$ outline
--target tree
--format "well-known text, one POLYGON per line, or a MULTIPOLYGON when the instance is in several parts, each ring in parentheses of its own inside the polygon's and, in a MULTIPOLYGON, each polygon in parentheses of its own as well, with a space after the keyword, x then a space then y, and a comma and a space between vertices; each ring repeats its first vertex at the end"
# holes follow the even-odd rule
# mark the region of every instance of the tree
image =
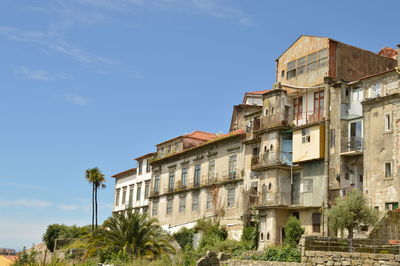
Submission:
POLYGON ((336 201, 336 205, 335 205, 327 211, 329 221, 329 225, 330 229, 336 231, 339 229, 347 229, 349 242, 351 247, 353 236, 353 231, 358 229, 363 226, 368 225, 374 225, 378 218, 378 213, 369 207, 367 203, 367 200, 364 196, 361 191, 357 189, 354 189, 344 197, 337 198, 336 201))
POLYGON ((299 221, 296 217, 292 216, 290 216, 286 223, 284 228, 285 236, 285 243, 292 247, 296 248, 298 244, 301 237, 305 230, 301 226, 299 221))
POLYGON ((137 257, 144 257, 148 259, 156 258, 166 254, 175 254, 175 250, 170 243, 171 237, 157 224, 157 220, 152 218, 148 218, 146 214, 142 214, 135 212, 128 211, 121 213, 113 214, 113 216, 106 220, 103 225, 95 231, 89 240, 89 255, 102 255, 98 253, 121 254, 137 257))
POLYGON ((92 184, 92 232, 98 225, 98 210, 97 193, 100 188, 104 188, 107 186, 104 184, 105 180, 104 176, 99 169, 100 168, 94 167, 96 168, 87 169, 86 171, 86 175, 85 177, 88 182, 92 184))
POLYGON ((52 252, 54 252, 55 245, 55 241, 60 235, 62 231, 62 226, 58 224, 51 224, 50 226, 49 224, 42 238, 46 245, 47 249, 51 251, 52 252))

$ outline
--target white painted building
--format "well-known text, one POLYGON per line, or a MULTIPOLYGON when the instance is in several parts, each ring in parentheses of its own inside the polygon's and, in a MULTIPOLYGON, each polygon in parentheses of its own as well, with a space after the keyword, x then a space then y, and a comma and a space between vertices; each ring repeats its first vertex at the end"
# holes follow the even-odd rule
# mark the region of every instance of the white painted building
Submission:
POLYGON ((151 168, 150 163, 151 158, 154 156, 154 153, 150 153, 143 156, 136 158, 137 163, 137 167, 132 169, 127 170, 111 176, 115 178, 115 196, 113 212, 117 212, 132 209, 140 212, 147 213, 148 209, 148 199, 150 191, 151 168))

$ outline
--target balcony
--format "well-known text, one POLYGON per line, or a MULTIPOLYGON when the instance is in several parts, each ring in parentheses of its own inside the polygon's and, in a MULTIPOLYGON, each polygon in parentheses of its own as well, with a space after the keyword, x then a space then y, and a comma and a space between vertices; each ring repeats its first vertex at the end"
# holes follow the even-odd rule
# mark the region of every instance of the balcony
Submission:
POLYGON ((263 193, 259 193, 258 201, 258 205, 261 206, 289 206, 290 204, 290 193, 288 192, 276 192, 268 191, 263 193))
POLYGON ((252 170, 259 168, 269 167, 274 166, 290 166, 292 163, 292 152, 267 152, 258 155, 254 155, 251 160, 251 166, 252 170))
POLYGON ((283 126, 288 126, 291 120, 290 114, 288 113, 276 113, 274 114, 273 114, 261 117, 261 129, 266 129, 278 127, 283 126))
POLYGON ((363 150, 363 138, 361 137, 343 137, 341 143, 341 155, 355 155, 362 154, 363 150))
POLYGON ((293 124, 296 126, 300 126, 313 123, 320 122, 324 120, 324 116, 323 111, 316 112, 312 111, 306 111, 308 112, 304 112, 298 113, 293 115, 293 124))

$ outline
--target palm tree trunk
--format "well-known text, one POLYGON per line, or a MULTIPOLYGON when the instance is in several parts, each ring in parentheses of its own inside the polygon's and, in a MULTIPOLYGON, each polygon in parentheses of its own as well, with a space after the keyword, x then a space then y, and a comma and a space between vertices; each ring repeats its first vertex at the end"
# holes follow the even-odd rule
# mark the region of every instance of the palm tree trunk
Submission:
POLYGON ((98 207, 97 196, 98 188, 96 188, 95 193, 95 226, 96 230, 98 226, 98 207))
POLYGON ((95 189, 94 182, 92 185, 92 224, 91 222, 92 233, 94 230, 94 211, 95 211, 94 207, 95 201, 94 197, 95 189))

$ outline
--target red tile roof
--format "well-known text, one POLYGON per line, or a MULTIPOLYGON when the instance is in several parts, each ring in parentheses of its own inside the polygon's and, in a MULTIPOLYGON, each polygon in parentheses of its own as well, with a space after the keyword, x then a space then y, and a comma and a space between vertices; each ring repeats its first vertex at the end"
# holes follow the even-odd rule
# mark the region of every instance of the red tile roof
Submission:
POLYGON ((240 129, 224 134, 218 135, 217 136, 201 144, 185 150, 175 153, 172 154, 165 157, 154 160, 153 162, 159 161, 179 155, 207 145, 213 143, 226 139, 233 137, 234 137, 246 134, 244 133, 246 132, 242 129, 240 129))
POLYGON ((112 177, 117 178, 127 174, 133 173, 132 174, 136 173, 137 169, 138 168, 133 168, 128 170, 127 170, 116 174, 110 177, 112 177))
POLYGON ((184 135, 184 137, 188 137, 196 139, 203 140, 207 141, 212 139, 216 137, 217 136, 216 134, 202 131, 195 131, 189 134, 184 135))
POLYGON ((378 54, 392 59, 396 59, 397 54, 397 50, 390 47, 385 47, 381 49, 378 53, 378 54))
POLYGON ((259 91, 246 92, 245 94, 256 95, 261 95, 271 90, 261 90, 259 91))

